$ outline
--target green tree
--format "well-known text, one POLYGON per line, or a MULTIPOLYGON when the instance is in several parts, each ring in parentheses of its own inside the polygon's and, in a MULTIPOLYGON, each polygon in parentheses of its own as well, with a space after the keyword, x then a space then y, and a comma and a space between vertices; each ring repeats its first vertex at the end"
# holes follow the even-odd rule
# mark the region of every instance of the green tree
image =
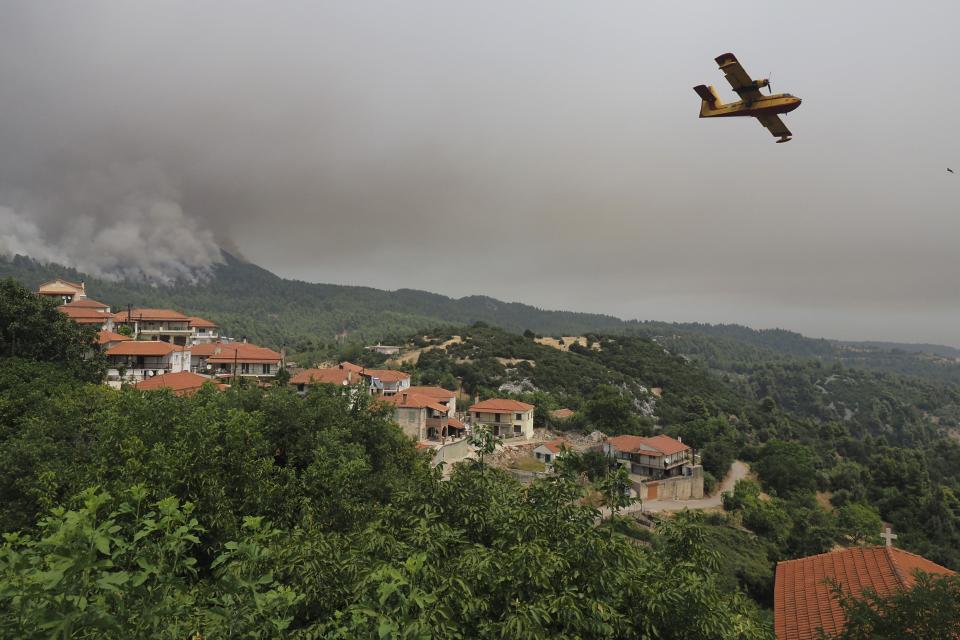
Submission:
POLYGON ((94 357, 93 348, 97 331, 92 327, 79 325, 57 310, 54 301, 36 295, 11 279, 0 280, 0 357, 15 357, 58 364, 68 368, 77 375, 94 382, 102 379, 103 367, 102 358, 94 357))
POLYGON ((866 504, 850 502, 840 507, 837 512, 838 519, 837 523, 839 533, 855 544, 861 544, 875 542, 879 539, 882 523, 880 516, 876 509, 866 504))
POLYGON ((781 496, 786 496, 792 493, 812 492, 816 487, 816 458, 809 447, 798 442, 772 441, 764 446, 754 467, 764 484, 774 490, 781 496))
POLYGON ((834 583, 834 595, 844 612, 845 623, 841 634, 834 636, 839 640, 954 640, 960 628, 960 578, 956 575, 938 576, 917 572, 913 586, 905 590, 899 590, 884 597, 869 589, 856 596, 834 583))

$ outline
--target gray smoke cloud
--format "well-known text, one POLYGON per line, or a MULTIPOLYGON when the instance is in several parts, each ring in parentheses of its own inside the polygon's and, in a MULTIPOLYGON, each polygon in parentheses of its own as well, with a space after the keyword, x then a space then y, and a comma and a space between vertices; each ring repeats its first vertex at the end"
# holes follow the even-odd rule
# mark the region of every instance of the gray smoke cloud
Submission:
POLYGON ((288 277, 390 288, 415 287, 456 296, 481 293, 546 307, 596 311, 631 317, 783 326, 817 336, 957 343, 960 303, 957 290, 960 183, 944 167, 958 165, 955 68, 960 56, 960 4, 938 0, 913 5, 880 0, 865 13, 859 3, 716 3, 411 0, 407 2, 91 2, 58 4, 6 1, 0 26, 0 249, 70 262, 95 273, 169 280, 204 272, 225 248, 288 277), (715 84, 724 100, 734 99, 712 58, 732 49, 755 78, 773 72, 774 89, 804 97, 803 107, 785 118, 796 139, 779 146, 756 121, 699 121, 694 84, 715 84))
POLYGON ((183 212, 179 195, 157 170, 148 167, 112 165, 98 170, 82 169, 62 174, 63 180, 56 184, 40 184, 37 192, 21 187, 6 194, 6 200, 16 202, 15 206, 0 206, 0 253, 8 255, 27 255, 38 260, 70 265, 93 275, 108 279, 132 279, 164 284, 180 281, 195 282, 209 275, 211 266, 223 260, 212 230, 200 228, 197 220, 183 212))

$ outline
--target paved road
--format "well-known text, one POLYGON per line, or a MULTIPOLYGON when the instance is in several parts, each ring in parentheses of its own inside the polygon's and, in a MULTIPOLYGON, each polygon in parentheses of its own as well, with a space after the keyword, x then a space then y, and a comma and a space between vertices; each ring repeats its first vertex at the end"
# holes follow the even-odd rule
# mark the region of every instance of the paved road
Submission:
MULTIPOLYGON (((662 500, 646 501, 635 503, 620 512, 622 513, 645 512, 668 512, 681 511, 685 509, 694 509, 698 510, 718 508, 722 506, 721 494, 727 491, 732 491, 736 482, 748 476, 750 471, 749 467, 746 463, 739 461, 734 461, 730 470, 713 495, 702 499, 684 500, 662 500)), ((609 511, 605 507, 601 511, 604 518, 609 517, 609 511)))

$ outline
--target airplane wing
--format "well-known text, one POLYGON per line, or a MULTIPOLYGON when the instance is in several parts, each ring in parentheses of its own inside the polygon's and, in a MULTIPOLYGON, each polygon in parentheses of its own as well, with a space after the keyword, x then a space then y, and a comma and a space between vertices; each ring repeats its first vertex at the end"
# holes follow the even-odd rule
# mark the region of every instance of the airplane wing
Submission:
POLYGON ((777 114, 765 115, 757 116, 757 118, 762 125, 769 130, 772 135, 783 138, 792 136, 790 131, 777 114))
POLYGON ((745 71, 733 53, 725 53, 715 59, 720 68, 724 73, 733 90, 740 95, 743 100, 750 101, 760 98, 762 96, 756 84, 745 71))

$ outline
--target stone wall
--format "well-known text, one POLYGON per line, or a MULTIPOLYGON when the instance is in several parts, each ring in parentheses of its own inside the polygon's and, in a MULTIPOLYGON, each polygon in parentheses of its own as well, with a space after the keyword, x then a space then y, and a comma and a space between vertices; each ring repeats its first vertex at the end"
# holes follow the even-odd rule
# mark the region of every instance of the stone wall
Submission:
POLYGON ((689 468, 690 475, 677 476, 654 481, 634 482, 633 487, 637 495, 643 500, 686 500, 703 498, 704 494, 703 483, 703 468, 699 464, 689 468), (657 497, 652 497, 655 490, 657 497))
POLYGON ((442 446, 436 449, 431 465, 435 466, 441 462, 453 460, 458 460, 462 459, 469 454, 472 448, 467 437, 459 440, 442 446))

